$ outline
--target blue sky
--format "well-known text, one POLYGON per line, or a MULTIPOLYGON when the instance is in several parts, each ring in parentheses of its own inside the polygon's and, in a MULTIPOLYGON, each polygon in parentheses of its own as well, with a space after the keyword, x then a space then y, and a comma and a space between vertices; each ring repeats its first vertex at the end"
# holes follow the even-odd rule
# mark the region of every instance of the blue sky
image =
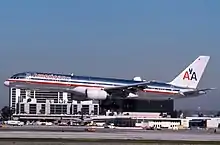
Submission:
MULTIPOLYGON (((169 0, 165 1, 161 0, 113 0, 109 1, 105 0, 37 0, 33 1, 27 0, 15 1, 9 0, 0 2, 0 47, 1 51, 0 55, 1 59, 0 64, 0 82, 2 82, 0 89, 2 99, 0 103, 0 107, 8 103, 8 90, 3 85, 3 81, 12 74, 23 71, 38 71, 70 73, 72 72, 80 75, 91 75, 107 77, 117 77, 131 79, 135 76, 140 76, 148 80, 154 79, 166 81, 170 81, 181 71, 199 55, 210 55, 211 59, 199 86, 202 87, 215 87, 220 88, 218 81, 220 70, 218 66, 220 51, 219 47, 220 29, 220 1, 216 0, 169 0)), ((176 108, 188 108, 195 109, 199 106, 203 109, 219 109, 220 96, 218 89, 204 96, 197 98, 181 100, 176 101, 176 108)))

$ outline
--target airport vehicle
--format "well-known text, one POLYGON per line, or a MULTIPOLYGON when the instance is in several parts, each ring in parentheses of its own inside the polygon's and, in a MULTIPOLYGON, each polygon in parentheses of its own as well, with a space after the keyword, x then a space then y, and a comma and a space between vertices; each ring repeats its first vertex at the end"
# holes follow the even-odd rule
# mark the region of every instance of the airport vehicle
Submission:
POLYGON ((9 121, 4 121, 5 124, 13 126, 23 126, 24 124, 24 122, 13 120, 7 120, 9 121))
POLYGON ((121 79, 113 78, 107 78, 87 76, 80 76, 72 74, 67 75, 63 74, 48 73, 38 72, 28 72, 18 73, 7 79, 4 83, 5 86, 10 87, 32 89, 39 89, 54 90, 64 92, 68 92, 72 94, 72 99, 77 100, 102 100, 116 98, 121 98, 125 99, 131 97, 139 99, 160 99, 158 100, 170 99, 183 98, 199 96, 206 93, 208 90, 212 90, 213 88, 198 89, 197 87, 200 80, 209 61, 210 56, 200 56, 192 63, 173 80, 170 82, 162 82, 153 80, 149 81, 143 80, 139 77, 136 77, 132 80, 121 79))

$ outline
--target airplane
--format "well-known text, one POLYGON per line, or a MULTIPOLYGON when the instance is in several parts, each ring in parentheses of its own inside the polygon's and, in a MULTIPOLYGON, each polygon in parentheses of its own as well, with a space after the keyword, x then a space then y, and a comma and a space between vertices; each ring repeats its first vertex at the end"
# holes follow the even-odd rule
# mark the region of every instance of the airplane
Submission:
POLYGON ((13 88, 20 88, 34 90, 40 89, 53 90, 71 93, 72 99, 81 101, 88 100, 102 100, 118 98, 123 99, 132 98, 137 99, 158 100, 162 100, 184 98, 194 97, 206 94, 208 90, 212 90, 216 88, 212 88, 198 89, 197 87, 199 83, 211 56, 200 56, 186 68, 170 82, 164 82, 153 80, 148 81, 140 79, 142 77, 135 77, 129 80, 128 79, 110 78, 97 77, 89 76, 82 76, 71 74, 52 73, 38 72, 26 72, 18 73, 12 76, 4 82, 5 86, 13 88))

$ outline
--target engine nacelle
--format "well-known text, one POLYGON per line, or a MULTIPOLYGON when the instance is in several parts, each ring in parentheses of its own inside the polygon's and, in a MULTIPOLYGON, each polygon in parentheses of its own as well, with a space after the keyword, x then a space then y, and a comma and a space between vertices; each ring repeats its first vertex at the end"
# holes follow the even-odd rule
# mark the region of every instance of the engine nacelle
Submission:
POLYGON ((107 99, 108 95, 108 93, 106 91, 98 89, 86 89, 86 96, 88 99, 97 100, 103 100, 107 99))
POLYGON ((138 95, 133 93, 128 93, 130 94, 126 97, 129 98, 134 98, 138 97, 138 95))
POLYGON ((204 91, 199 91, 200 96, 201 95, 206 94, 208 93, 204 91))

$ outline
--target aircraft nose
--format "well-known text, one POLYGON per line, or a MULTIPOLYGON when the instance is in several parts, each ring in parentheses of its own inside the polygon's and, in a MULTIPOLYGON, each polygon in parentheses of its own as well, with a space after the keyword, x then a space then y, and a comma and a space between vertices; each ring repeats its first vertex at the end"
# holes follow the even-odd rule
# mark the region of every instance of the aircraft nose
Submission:
POLYGON ((9 86, 10 82, 9 84, 9 81, 5 81, 4 84, 5 86, 9 86))

